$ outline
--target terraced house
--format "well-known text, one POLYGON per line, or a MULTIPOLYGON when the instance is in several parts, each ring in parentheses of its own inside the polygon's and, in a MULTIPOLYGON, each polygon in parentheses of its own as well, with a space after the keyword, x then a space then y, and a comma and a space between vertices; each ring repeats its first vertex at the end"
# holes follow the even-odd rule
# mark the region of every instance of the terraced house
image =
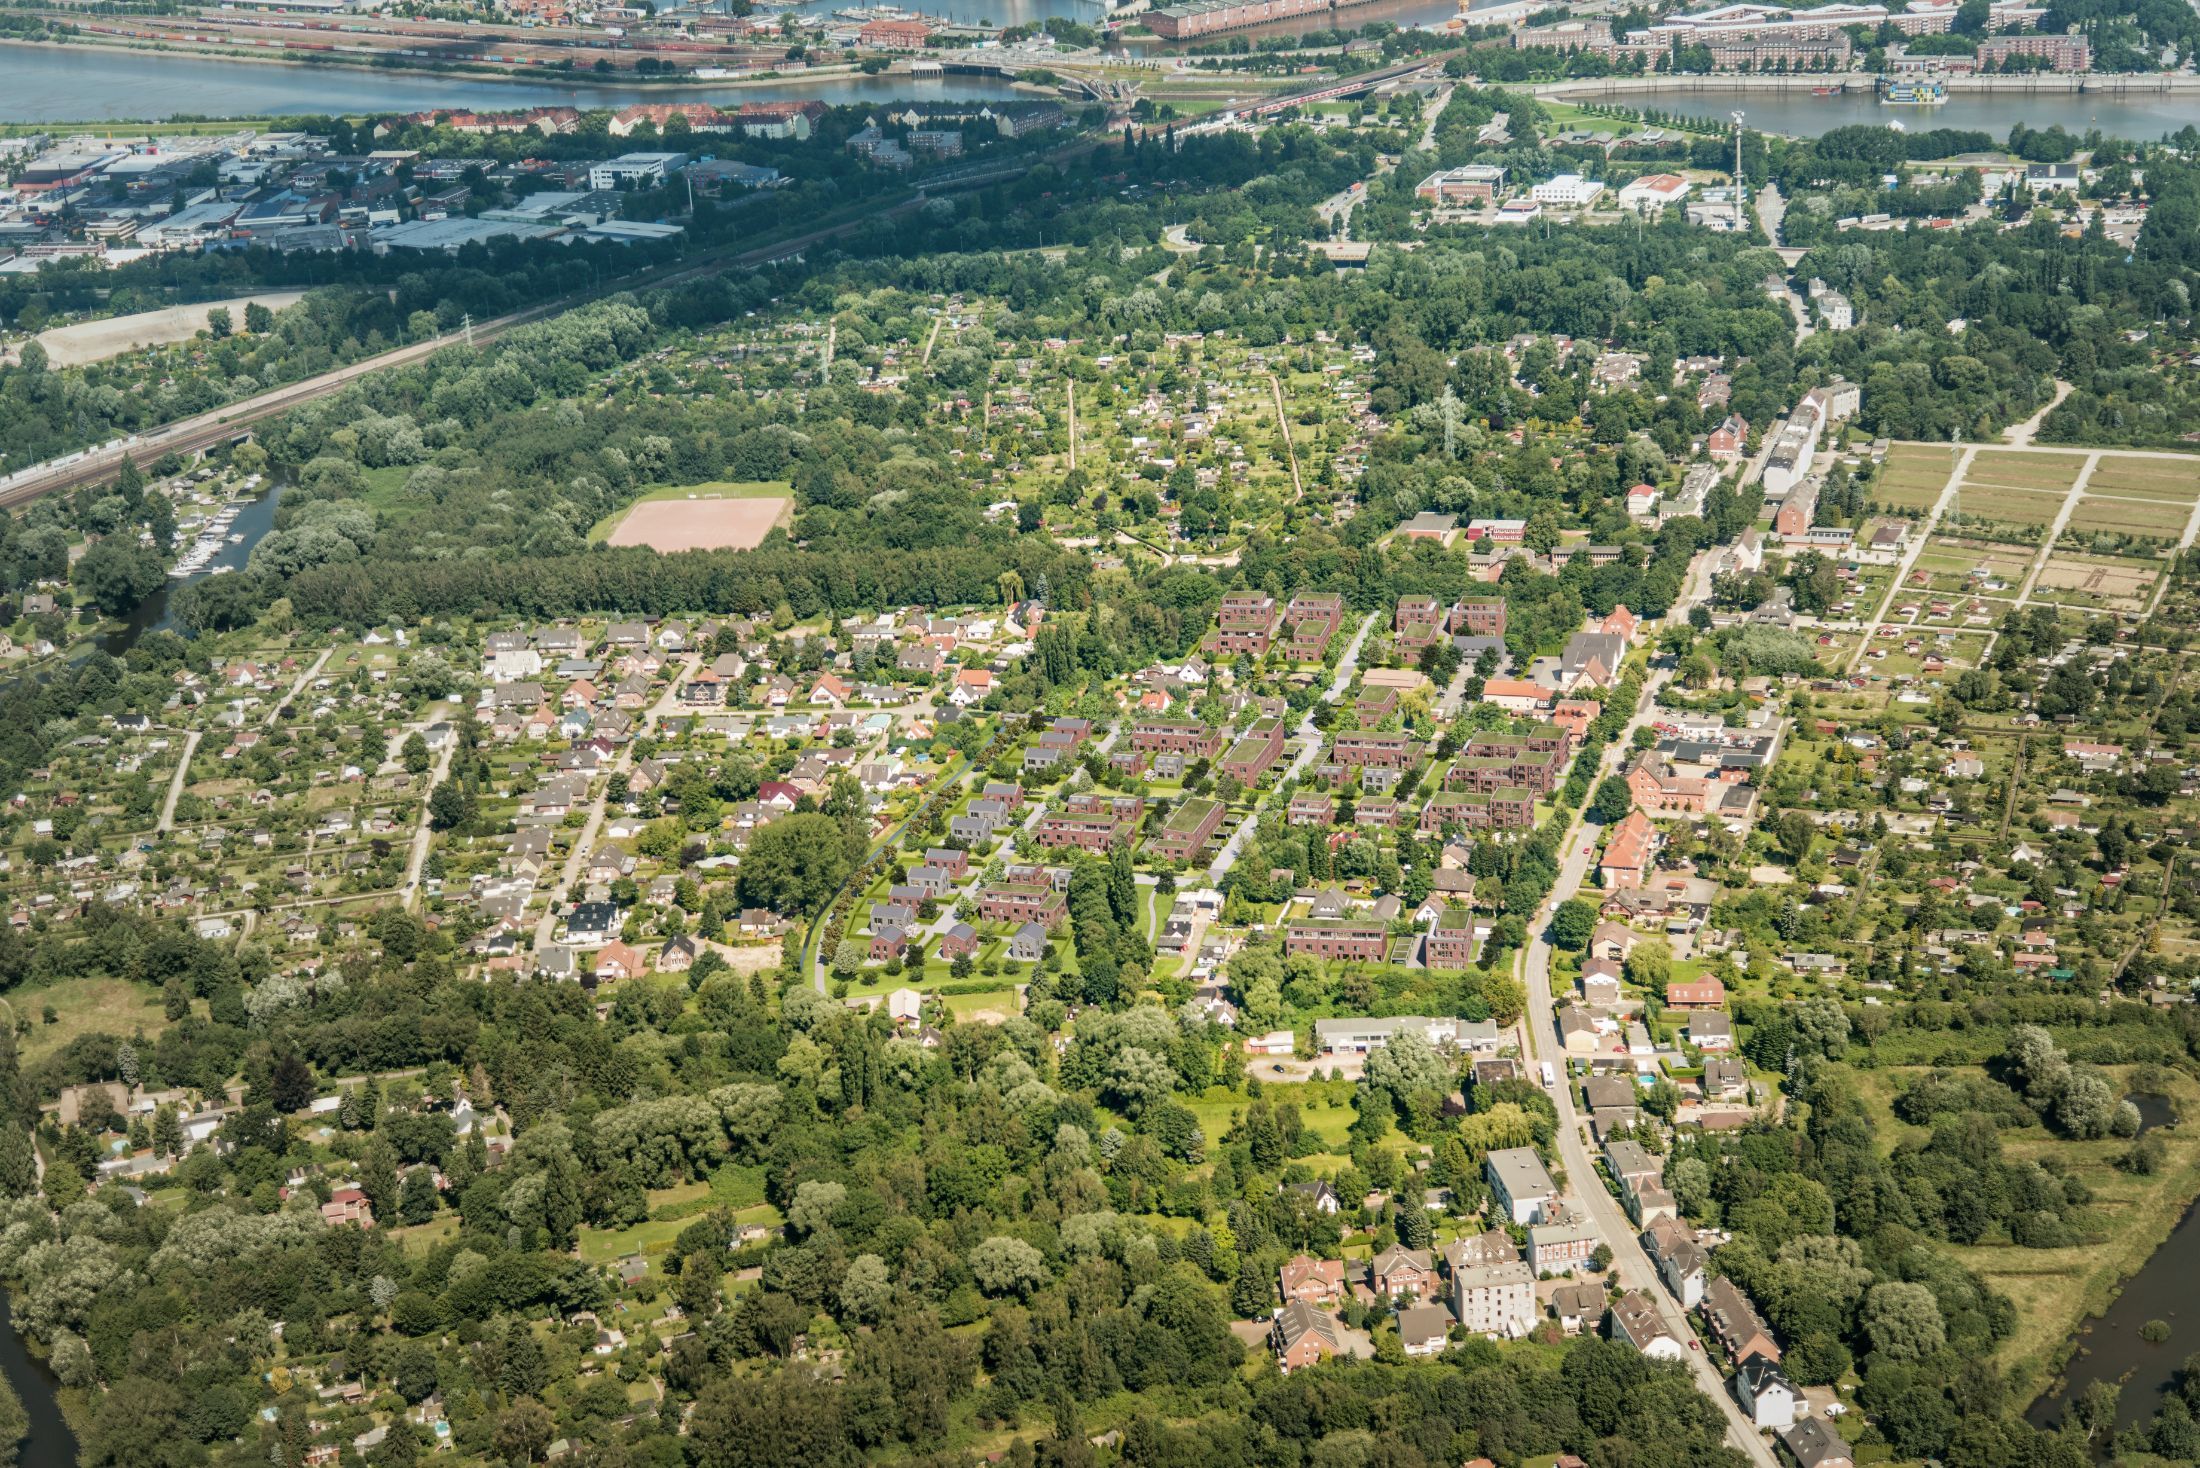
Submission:
POLYGON ((1323 921, 1302 918, 1288 924, 1285 931, 1285 950, 1287 955, 1305 954, 1323 960, 1377 961, 1383 956, 1388 940, 1388 928, 1382 923, 1353 920, 1323 921))
POLYGON ((1031 884, 1005 884, 982 888, 977 897, 979 915, 986 921, 1004 923, 1034 922, 1051 929, 1066 918, 1066 898, 1051 886, 1031 884))
POLYGON ((1281 757, 1285 748, 1285 723, 1281 718, 1267 717, 1255 721, 1231 748, 1222 763, 1223 772, 1250 786, 1281 757))
POLYGON ((1068 797, 1060 812, 1042 815, 1032 832, 1034 841, 1051 849, 1067 846, 1103 854, 1120 842, 1127 844, 1136 839, 1145 804, 1143 798, 1085 793, 1068 797))
POLYGON ((1127 733, 1131 749, 1155 753, 1173 753, 1196 759, 1214 757, 1223 747, 1225 732, 1195 720, 1149 717, 1132 720, 1127 733))

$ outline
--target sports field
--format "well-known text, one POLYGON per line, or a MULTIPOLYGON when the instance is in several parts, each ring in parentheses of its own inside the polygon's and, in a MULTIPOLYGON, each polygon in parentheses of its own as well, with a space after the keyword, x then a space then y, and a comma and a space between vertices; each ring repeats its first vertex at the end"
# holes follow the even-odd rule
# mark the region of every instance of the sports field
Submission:
POLYGON ((722 482, 652 490, 625 510, 608 517, 592 529, 590 538, 616 546, 644 546, 666 553, 698 549, 754 549, 773 528, 790 522, 793 501, 784 482, 722 482))

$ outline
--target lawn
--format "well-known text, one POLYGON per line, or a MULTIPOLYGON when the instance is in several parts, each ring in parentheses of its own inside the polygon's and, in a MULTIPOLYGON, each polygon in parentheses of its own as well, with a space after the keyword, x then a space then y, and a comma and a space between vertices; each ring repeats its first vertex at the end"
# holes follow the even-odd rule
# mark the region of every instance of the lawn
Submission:
POLYGON ((138 1033, 150 1039, 166 1028, 161 992, 117 978, 88 977, 62 980, 50 985, 20 989, 4 1001, 9 1021, 20 1015, 30 1020, 31 1029, 18 1046, 21 1063, 27 1068, 84 1035, 102 1031, 122 1039, 138 1033), (49 1006, 55 1011, 55 1023, 44 1023, 42 1013, 49 1006))
POLYGON ((1956 452, 1950 448, 1919 445, 1902 445, 1891 448, 1870 490, 1870 498, 1877 503, 1896 508, 1923 510, 1931 508, 1944 488, 1956 460, 1956 452))

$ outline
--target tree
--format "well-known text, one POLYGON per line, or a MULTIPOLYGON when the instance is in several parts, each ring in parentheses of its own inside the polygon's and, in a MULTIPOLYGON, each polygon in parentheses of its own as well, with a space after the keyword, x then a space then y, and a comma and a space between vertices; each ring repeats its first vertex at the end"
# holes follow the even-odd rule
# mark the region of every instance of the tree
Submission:
POLYGON ((85 551, 70 571, 70 580, 88 600, 113 616, 127 613, 164 584, 166 573, 158 557, 150 550, 131 541, 111 537, 99 540, 85 551))
POLYGON ((848 877, 853 865, 848 839, 839 822, 822 813, 798 812, 774 821, 755 832, 738 875, 737 886, 742 902, 782 913, 812 915, 822 910, 848 877))
POLYGON ((1364 1068, 1363 1084, 1369 1092, 1386 1097, 1402 1111, 1416 1092, 1448 1090, 1451 1072, 1424 1034, 1414 1030, 1401 1030, 1369 1055, 1364 1068))
POLYGON ((696 1468, 839 1468, 853 1459, 844 1418, 845 1390, 821 1380, 806 1368, 790 1367, 759 1375, 719 1375, 702 1391, 689 1422, 689 1462, 696 1468))
POLYGON ((555 1419, 544 1405, 530 1396, 515 1401, 498 1416, 494 1433, 495 1450, 509 1463, 523 1465, 535 1461, 551 1443, 555 1430, 555 1419))
POLYGON ((1613 825, 1625 819, 1634 807, 1633 793, 1623 779, 1617 776, 1608 776, 1599 783, 1589 808, 1589 815, 1600 824, 1613 825))
POLYGON ((216 307, 209 311, 207 327, 210 335, 217 340, 226 339, 233 334, 234 324, 231 312, 225 307, 216 307))
POLYGON ((255 335, 264 334, 274 328, 274 312, 266 305, 258 301, 248 301, 245 308, 245 329, 255 335))
POLYGON ((876 1254, 860 1254, 851 1260, 839 1287, 838 1295, 843 1315, 857 1323, 873 1323, 885 1315, 894 1299, 894 1287, 885 1262, 876 1254))
POLYGON ((982 1290, 995 1295, 1015 1294, 1025 1295, 1045 1282, 1047 1275, 1044 1258, 1032 1245, 1016 1237, 996 1235, 985 1239, 971 1249, 968 1260, 973 1276, 982 1290))
POLYGON ((416 777, 427 772, 432 767, 433 759, 421 732, 415 731, 408 735, 401 748, 401 760, 408 773, 416 777))
POLYGON ((1598 907, 1591 899, 1576 897, 1562 902, 1554 912, 1550 927, 1551 942, 1556 948, 1577 952, 1586 948, 1598 923, 1598 907))
POLYGON ((471 820, 475 803, 457 779, 446 779, 437 785, 429 800, 430 825, 437 831, 449 831, 471 820))
POLYGON ((1916 1360, 1938 1350, 1946 1340, 1945 1324, 1936 1297, 1926 1285, 1899 1281, 1875 1285, 1865 1297, 1860 1322, 1875 1352, 1895 1361, 1916 1360))

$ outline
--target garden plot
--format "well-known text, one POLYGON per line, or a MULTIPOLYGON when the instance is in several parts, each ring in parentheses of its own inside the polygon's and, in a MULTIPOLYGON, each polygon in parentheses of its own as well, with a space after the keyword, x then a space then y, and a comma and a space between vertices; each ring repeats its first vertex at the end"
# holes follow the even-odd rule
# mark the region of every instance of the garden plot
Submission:
MULTIPOLYGON (((2029 569, 2031 555, 1993 542, 1934 536, 1920 554, 1915 570, 1926 573, 1925 589, 1943 593, 1973 592, 1990 596, 1998 592, 2014 593, 2029 569)), ((1914 583, 1906 591, 1920 590, 1914 583)))

